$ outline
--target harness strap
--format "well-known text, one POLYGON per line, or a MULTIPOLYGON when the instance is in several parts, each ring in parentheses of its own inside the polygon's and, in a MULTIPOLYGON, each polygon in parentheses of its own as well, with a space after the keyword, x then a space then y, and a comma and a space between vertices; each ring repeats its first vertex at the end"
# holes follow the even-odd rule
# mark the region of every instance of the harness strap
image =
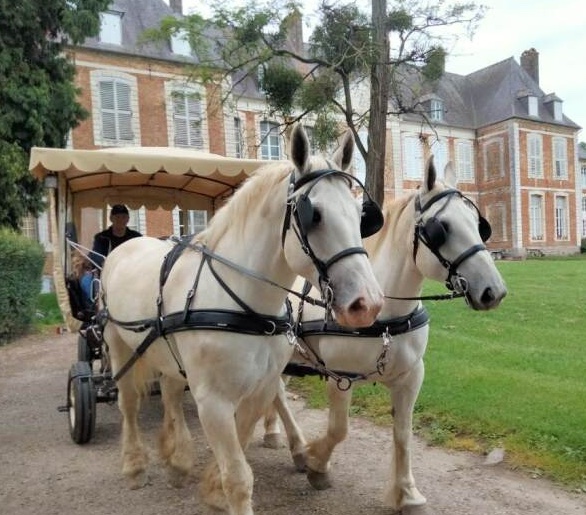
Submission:
POLYGON ((340 326, 335 321, 313 320, 300 323, 300 336, 304 337, 316 335, 346 336, 367 337, 378 337, 387 332, 391 336, 403 334, 413 331, 428 324, 429 322, 429 315, 425 307, 421 305, 409 314, 401 317, 397 317, 385 320, 376 320, 374 324, 366 328, 353 329, 340 326))

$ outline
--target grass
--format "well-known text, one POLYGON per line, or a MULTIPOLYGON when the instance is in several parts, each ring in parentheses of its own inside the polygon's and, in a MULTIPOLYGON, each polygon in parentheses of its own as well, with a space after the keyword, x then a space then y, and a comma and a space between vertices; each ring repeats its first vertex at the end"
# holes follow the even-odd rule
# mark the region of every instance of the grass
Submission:
POLYGON ((43 294, 39 294, 36 315, 36 326, 51 326, 63 324, 63 318, 60 311, 55 293, 47 293, 43 294))
MULTIPOLYGON (((461 301, 426 302, 432 321, 428 348, 425 358, 426 376, 416 407, 415 429, 431 443, 483 453, 499 445, 506 449, 506 461, 511 466, 525 469, 586 493, 586 258, 577 257, 572 259, 535 259, 524 261, 503 261, 497 263, 510 292, 497 311, 475 312, 465 307, 461 301)), ((391 423, 388 394, 385 388, 375 385, 366 385, 356 390, 351 411, 385 425, 391 423)), ((317 380, 291 382, 315 406, 326 406, 323 388, 317 380)), ((440 293, 442 285, 429 283, 424 293, 440 293)))

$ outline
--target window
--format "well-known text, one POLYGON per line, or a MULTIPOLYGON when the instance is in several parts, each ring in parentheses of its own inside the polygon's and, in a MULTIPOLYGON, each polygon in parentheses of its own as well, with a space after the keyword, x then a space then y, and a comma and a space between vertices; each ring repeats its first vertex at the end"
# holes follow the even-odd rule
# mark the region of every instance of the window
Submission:
MULTIPOLYGON (((366 180, 366 162, 357 147, 355 147, 354 150, 353 160, 354 176, 364 184, 366 180)), ((368 150, 368 131, 364 129, 360 129, 358 133, 359 138, 364 147, 368 150)))
POLYGON ((583 164, 581 167, 581 187, 584 189, 586 189, 586 165, 583 164))
POLYGON ((21 219, 20 228, 23 235, 30 239, 34 241, 38 241, 39 237, 38 226, 37 220, 33 215, 28 214, 21 219))
POLYGON ((99 90, 101 114, 101 135, 104 140, 108 140, 116 142, 121 141, 133 141, 131 98, 131 89, 129 84, 124 81, 116 79, 102 80, 99 83, 99 90))
POLYGON ((436 139, 431 146, 431 151, 434 157, 434 163, 437 173, 438 178, 443 179, 444 175, 445 168, 448 162, 448 153, 447 142, 444 140, 440 140, 436 139))
POLYGON ((430 119, 433 121, 443 121, 443 102, 438 99, 432 99, 430 102, 430 119))
POLYGON ((171 93, 173 113, 173 120, 174 146, 192 147, 199 149, 203 149, 202 119, 202 105, 200 97, 197 92, 185 90, 180 91, 176 90, 171 93))
POLYGON ((562 102, 557 100, 553 102, 553 109, 554 119, 557 121, 563 121, 562 102))
POLYGON ((557 137, 553 139, 553 160, 554 178, 559 179, 567 179, 567 147, 566 138, 557 137))
POLYGON ((193 235, 197 234, 206 228, 207 224, 207 212, 204 210, 183 210, 177 207, 173 211, 173 220, 174 232, 175 236, 193 235))
POLYGON ((171 36, 171 49, 174 54, 185 56, 191 56, 191 47, 188 38, 188 33, 184 30, 180 30, 171 36))
POLYGON ((233 130, 234 134, 233 135, 234 139, 235 151, 235 157, 240 158, 244 157, 244 145, 241 119, 238 117, 233 117, 233 130))
POLYGON ((568 222, 568 212, 567 197, 563 196, 555 196, 555 234, 557 240, 565 240, 569 239, 568 222))
POLYGON ((471 141, 459 141, 456 145, 456 172, 457 180, 463 182, 473 182, 474 178, 473 145, 471 141))
POLYGON ((543 229, 544 225, 543 220, 543 197, 540 195, 532 194, 530 197, 530 239, 536 241, 540 241, 544 240, 544 233, 543 229))
POLYGON ((99 41, 103 43, 118 45, 122 45, 122 31, 121 22, 123 13, 112 11, 108 11, 100 14, 100 19, 101 23, 100 28, 99 41))
POLYGON ((424 167, 422 146, 418 136, 405 136, 403 142, 403 174, 406 179, 414 179, 418 180, 423 178, 423 169, 424 167))
POLYGON ((316 140, 314 132, 314 128, 312 126, 304 125, 304 129, 309 140, 310 146, 310 154, 314 155, 320 153, 316 140))
POLYGON ((582 222, 581 227, 582 225, 581 237, 584 238, 586 237, 586 196, 584 196, 581 203, 582 205, 582 222))
POLYGON ((538 134, 528 134, 527 139, 528 169, 528 176, 534 178, 543 178, 543 163, 542 136, 538 134))
POLYGON ((531 96, 531 95, 527 97, 528 101, 528 115, 530 116, 537 117, 539 116, 538 105, 538 100, 536 96, 531 96))
POLYGON ((261 159, 270 160, 277 160, 281 159, 281 149, 280 144, 279 125, 273 122, 263 121, 260 124, 260 135, 261 159))

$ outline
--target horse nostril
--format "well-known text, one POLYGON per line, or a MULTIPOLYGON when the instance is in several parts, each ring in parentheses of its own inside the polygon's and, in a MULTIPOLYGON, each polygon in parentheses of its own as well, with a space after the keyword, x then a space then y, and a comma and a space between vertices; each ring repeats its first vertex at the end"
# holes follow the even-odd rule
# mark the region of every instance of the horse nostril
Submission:
POLYGON ((485 305, 489 305, 493 303, 496 299, 496 298, 491 288, 490 287, 485 289, 481 297, 481 302, 485 305))
POLYGON ((354 301, 348 308, 350 312, 360 312, 365 311, 368 309, 367 308, 364 297, 360 297, 354 301))

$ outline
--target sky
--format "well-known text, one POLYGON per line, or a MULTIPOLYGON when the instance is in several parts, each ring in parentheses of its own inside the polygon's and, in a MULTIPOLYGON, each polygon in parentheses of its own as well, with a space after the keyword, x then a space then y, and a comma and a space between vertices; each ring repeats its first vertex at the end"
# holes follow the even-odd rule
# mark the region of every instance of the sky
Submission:
MULTIPOLYGON (((583 0, 480 0, 476 2, 489 8, 471 40, 463 33, 456 42, 447 45, 449 55, 446 65, 446 71, 461 74, 467 74, 511 57, 518 62, 523 51, 534 47, 539 52, 539 64, 540 86, 545 94, 554 93, 563 101, 564 114, 583 128, 579 137, 580 141, 586 141, 586 16, 583 0)), ((320 0, 303 0, 305 21, 315 20, 314 14, 320 0)), ((202 0, 183 0, 184 13, 197 12, 202 13, 202 0)), ((365 12, 369 13, 370 1, 359 0, 358 5, 365 4, 365 12)), ((308 37, 311 29, 304 26, 304 38, 308 37)), ((392 0, 387 0, 388 6, 392 5, 392 0)), ((244 0, 236 3, 243 5, 244 0)))

